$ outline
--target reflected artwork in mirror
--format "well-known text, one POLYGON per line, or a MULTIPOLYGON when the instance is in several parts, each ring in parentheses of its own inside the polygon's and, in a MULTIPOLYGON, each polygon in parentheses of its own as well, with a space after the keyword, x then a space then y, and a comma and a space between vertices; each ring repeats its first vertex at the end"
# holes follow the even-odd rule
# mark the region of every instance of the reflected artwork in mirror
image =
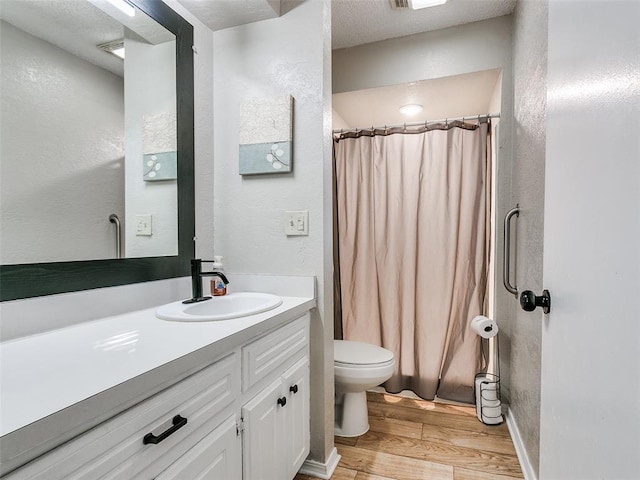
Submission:
POLYGON ((184 276, 189 274, 189 259, 194 256, 193 99, 193 27, 163 2, 148 0, 130 2, 132 14, 121 11, 105 0, 60 0, 53 12, 44 12, 47 3, 34 0, 2 0, 2 149, 0 159, 2 189, 0 255, 0 297, 2 301, 184 276), (96 44, 82 46, 80 42, 69 42, 61 32, 42 33, 68 24, 72 19, 85 18, 76 28, 78 38, 88 36, 96 44), (124 60, 99 48, 124 47, 124 60), (152 157, 163 159, 151 166, 156 174, 145 170, 152 157), (121 244, 117 244, 116 226, 120 227, 121 244), (125 258, 117 259, 119 249, 125 258))

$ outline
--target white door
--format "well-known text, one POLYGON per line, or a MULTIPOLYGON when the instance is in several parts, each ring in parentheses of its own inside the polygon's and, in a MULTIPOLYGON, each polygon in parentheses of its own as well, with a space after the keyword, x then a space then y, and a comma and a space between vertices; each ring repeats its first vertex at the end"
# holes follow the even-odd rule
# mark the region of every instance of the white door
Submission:
POLYGON ((541 390, 540 475, 541 480, 586 479, 640 479, 640 240, 640 2, 636 0, 588 1, 550 1, 549 5, 547 128, 547 150, 545 171, 544 282, 552 297, 551 313, 543 319, 541 390))
POLYGON ((285 417, 282 427, 281 437, 287 448, 287 479, 293 478, 308 455, 310 444, 310 412, 309 363, 306 356, 283 374, 283 384, 287 398, 287 403, 283 411, 285 417))
POLYGON ((235 416, 231 416, 218 427, 199 442, 156 478, 156 480, 242 480, 242 455, 240 439, 236 432, 236 421, 235 416))
POLYGON ((244 480, 283 480, 286 469, 286 448, 279 437, 282 421, 281 416, 284 407, 278 401, 282 396, 282 380, 278 379, 249 402, 242 409, 242 417, 244 421, 243 446, 243 456, 244 480))

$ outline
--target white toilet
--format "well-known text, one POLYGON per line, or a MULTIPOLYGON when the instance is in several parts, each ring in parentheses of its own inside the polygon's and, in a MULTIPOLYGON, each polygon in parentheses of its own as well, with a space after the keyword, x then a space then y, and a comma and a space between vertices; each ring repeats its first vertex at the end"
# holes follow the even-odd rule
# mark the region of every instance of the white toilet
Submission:
POLYGON ((335 435, 350 437, 360 436, 369 430, 366 390, 379 385, 387 380, 392 376, 395 366, 395 360, 392 352, 384 348, 375 345, 359 342, 340 340, 334 340, 335 407, 335 435))

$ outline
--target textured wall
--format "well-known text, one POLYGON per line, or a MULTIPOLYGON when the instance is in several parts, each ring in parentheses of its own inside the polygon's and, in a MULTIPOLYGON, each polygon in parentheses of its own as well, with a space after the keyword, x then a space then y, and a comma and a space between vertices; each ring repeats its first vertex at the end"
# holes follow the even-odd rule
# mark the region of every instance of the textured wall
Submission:
POLYGON ((333 360, 333 333, 331 285, 331 211, 330 72, 330 3, 318 0, 303 2, 283 0, 281 7, 282 17, 214 32, 214 70, 215 200, 214 231, 216 255, 223 255, 226 269, 234 273, 311 274, 317 277, 318 308, 312 316, 311 375, 312 381, 311 428, 312 434, 311 457, 323 462, 333 444, 333 382, 325 379, 332 378, 333 360), (294 97, 293 152, 293 174, 243 177, 238 174, 238 156, 240 103, 244 99, 287 95, 294 97), (293 237, 284 236, 286 210, 309 210, 309 236, 293 237))
MULTIPOLYGON (((511 81, 511 15, 454 27, 348 48, 333 50, 333 93, 338 93, 443 77, 497 68, 502 68, 509 74, 505 81, 511 81)), ((507 98, 503 97, 503 108, 507 98)), ((507 96, 511 98, 510 88, 507 96)))
MULTIPOLYGON (((513 203, 519 203, 520 207, 515 244, 515 280, 520 292, 526 289, 534 291, 538 296, 542 290, 545 141, 546 97, 547 29, 548 2, 543 0, 525 0, 518 2, 514 15, 513 63, 514 87, 513 162, 513 203)), ((510 407, 519 430, 533 471, 537 473, 539 452, 541 338, 542 311, 526 312, 517 306, 506 330, 508 334, 510 374, 509 381, 509 395, 510 407)), ((512 297, 512 306, 518 301, 512 297)))
POLYGON ((2 21, 1 34, 1 85, 2 89, 1 124, 1 227, 2 263, 14 263, 111 258, 116 254, 114 225, 108 221, 109 214, 116 213, 124 219, 124 170, 123 165, 124 95, 122 78, 89 63, 2 21))

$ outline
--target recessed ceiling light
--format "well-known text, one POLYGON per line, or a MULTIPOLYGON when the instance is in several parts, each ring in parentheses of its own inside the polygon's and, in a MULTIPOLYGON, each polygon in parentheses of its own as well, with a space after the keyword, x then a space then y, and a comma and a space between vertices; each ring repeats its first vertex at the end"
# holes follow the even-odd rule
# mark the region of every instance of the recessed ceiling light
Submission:
POLYGON ((414 115, 422 111, 423 110, 423 106, 418 104, 409 104, 403 106, 399 108, 399 111, 404 114, 409 116, 414 115))
POLYGON ((125 57, 125 49, 123 40, 119 40, 117 41, 109 42, 101 45, 97 45, 97 47, 106 52, 114 55, 122 59, 126 58, 125 57))
POLYGON ((415 10, 430 7, 446 4, 447 0, 408 0, 409 6, 410 8, 415 10))

